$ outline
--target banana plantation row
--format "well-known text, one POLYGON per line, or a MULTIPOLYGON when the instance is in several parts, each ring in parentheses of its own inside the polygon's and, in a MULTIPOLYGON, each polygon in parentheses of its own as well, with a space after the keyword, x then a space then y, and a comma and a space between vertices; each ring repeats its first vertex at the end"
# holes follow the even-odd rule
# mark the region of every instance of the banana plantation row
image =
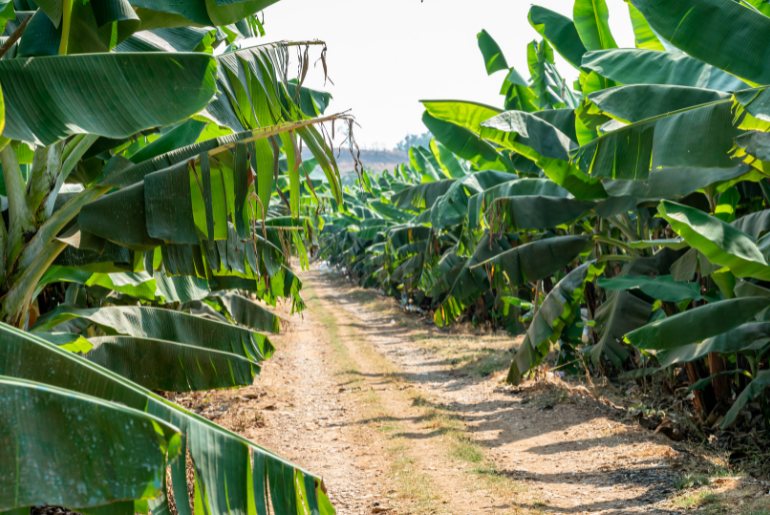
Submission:
POLYGON ((301 147, 308 148, 327 177, 327 189, 341 202, 338 172, 321 123, 341 118, 322 114, 330 97, 301 85, 312 59, 325 55, 322 42, 253 44, 263 31, 258 12, 275 0, 208 1, 74 0, 0 1, 4 37, 0 50, 0 86, 3 100, 1 149, 3 212, 0 231, 0 512, 29 513, 31 507, 47 504, 89 513, 333 513, 320 479, 255 444, 171 402, 154 392, 201 390, 251 384, 273 348, 266 334, 279 330, 279 318, 265 307, 283 298, 301 310, 300 282, 288 266, 290 253, 305 254, 304 240, 312 227, 300 218, 301 147), (298 61, 298 78, 288 77, 298 61))
POLYGON ((324 123, 349 123, 345 115, 325 115, 330 96, 302 85, 313 60, 326 54, 322 42, 253 44, 265 35, 257 13, 276 0, 106 0, 1 0, 0 87, 2 92, 0 280, 0 512, 28 513, 32 506, 51 503, 87 513, 334 513, 320 479, 252 442, 186 410, 157 393, 250 385, 273 348, 266 333, 278 332, 280 320, 269 308, 283 298, 301 311, 300 282, 288 265, 293 254, 305 265, 310 247, 349 269, 367 286, 378 287, 430 311, 439 326, 472 319, 526 334, 507 376, 514 383, 554 355, 559 367, 591 366, 596 373, 667 374, 690 385, 701 417, 717 414, 721 425, 768 423, 770 324, 770 194, 764 162, 770 158, 770 67, 770 5, 763 0, 632 0, 629 7, 637 48, 616 49, 603 0, 575 0, 573 19, 533 6, 529 21, 542 38, 528 46, 529 81, 509 67, 499 46, 483 31, 478 38, 489 74, 505 71, 503 110, 466 101, 425 101, 424 121, 434 138, 429 148, 411 148, 409 165, 380 175, 362 174, 359 186, 343 188, 324 123), (569 85, 555 68, 554 50, 579 71, 579 81, 569 85), (303 148, 314 157, 302 163, 303 148))
POLYGON ((344 208, 327 220, 321 237, 324 257, 346 269, 365 286, 377 288, 429 313, 439 328, 457 322, 487 323, 525 336, 510 365, 507 381, 514 384, 545 363, 560 369, 634 378, 661 376, 671 390, 689 391, 697 418, 719 427, 770 428, 770 363, 770 187, 768 180, 770 113, 770 3, 763 0, 632 0, 628 5, 637 48, 616 48, 604 2, 575 0, 573 19, 535 5, 529 12, 529 23, 543 38, 527 46, 529 81, 508 65, 502 50, 484 30, 477 38, 489 75, 503 70, 503 110, 471 101, 424 100, 424 123, 434 137, 428 148, 411 147, 409 164, 379 175, 364 174, 363 187, 344 190, 344 208), (555 51, 580 74, 570 86, 555 66, 555 51))

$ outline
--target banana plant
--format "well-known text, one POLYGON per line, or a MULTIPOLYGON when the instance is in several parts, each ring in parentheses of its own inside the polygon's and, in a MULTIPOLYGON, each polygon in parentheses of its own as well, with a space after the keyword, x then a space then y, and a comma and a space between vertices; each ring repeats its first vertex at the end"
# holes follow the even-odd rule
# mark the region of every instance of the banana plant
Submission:
POLYGON ((424 121, 436 140, 429 150, 412 148, 410 165, 378 177, 363 175, 361 191, 348 193, 357 200, 357 211, 327 219, 322 241, 331 261, 346 267, 365 284, 411 300, 433 314, 436 324, 514 318, 503 326, 527 334, 509 370, 508 380, 516 384, 555 353, 558 366, 590 367, 599 374, 648 374, 666 368, 680 370, 693 394, 695 413, 708 424, 750 423, 758 413, 768 424, 770 411, 766 401, 768 341, 765 334, 769 261, 768 115, 767 71, 763 64, 770 18, 760 2, 632 0, 627 5, 635 36, 635 48, 618 48, 608 23, 605 1, 575 0, 572 18, 534 5, 528 19, 541 38, 527 47, 529 80, 510 67, 501 48, 485 30, 478 34, 478 43, 489 75, 504 71, 501 108, 465 101, 424 100, 424 121), (580 72, 575 85, 568 85, 555 68, 554 51, 580 72), (461 162, 461 167, 446 166, 448 152, 461 162))
POLYGON ((188 412, 147 389, 177 391, 249 384, 273 349, 263 332, 276 331, 279 321, 263 306, 285 297, 301 310, 300 283, 289 267, 289 254, 305 251, 304 240, 312 227, 299 217, 301 170, 298 150, 305 144, 323 170, 333 198, 342 203, 338 171, 320 124, 341 118, 323 114, 329 96, 302 87, 308 57, 302 59, 298 80, 289 80, 289 60, 294 51, 301 57, 322 42, 244 45, 245 38, 262 30, 255 13, 272 1, 206 2, 63 2, 9 3, 3 15, 7 37, 0 54, 0 86, 3 102, 0 153, 4 215, 0 225, 0 338, 3 342, 2 389, 6 410, 20 414, 4 422, 5 458, 0 469, 0 511, 27 510, 33 505, 54 504, 85 512, 166 512, 171 502, 179 513, 333 513, 320 479, 249 441, 188 412), (70 465, 40 468, 42 453, 52 453, 70 465), (289 183, 287 196, 277 185, 289 183))

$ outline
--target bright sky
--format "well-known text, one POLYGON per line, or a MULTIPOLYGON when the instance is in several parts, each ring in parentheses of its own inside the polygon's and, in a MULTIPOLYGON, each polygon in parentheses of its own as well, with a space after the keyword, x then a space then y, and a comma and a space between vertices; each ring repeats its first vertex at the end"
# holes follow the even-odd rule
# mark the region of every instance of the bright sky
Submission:
MULTIPOLYGON (((509 61, 522 75, 527 76, 526 44, 539 36, 526 21, 530 3, 520 0, 377 0, 283 0, 265 10, 265 26, 269 40, 295 40, 322 39, 328 43, 329 74, 334 83, 323 88, 335 96, 329 112, 351 109, 361 127, 356 131, 356 139, 363 148, 391 148, 408 133, 421 133, 426 130, 421 121, 422 109, 418 99, 463 99, 501 106, 500 85, 504 77, 503 71, 488 78, 476 41, 477 32, 485 28, 499 43, 509 61)), ((614 36, 620 46, 632 46, 634 40, 624 0, 607 0, 614 36)), ((569 0, 540 0, 535 3, 570 16, 573 2, 569 0)), ((309 74, 307 85, 319 88, 324 83, 310 80, 322 77, 320 65, 309 74)), ((577 73, 562 60, 558 67, 572 81, 577 73)))

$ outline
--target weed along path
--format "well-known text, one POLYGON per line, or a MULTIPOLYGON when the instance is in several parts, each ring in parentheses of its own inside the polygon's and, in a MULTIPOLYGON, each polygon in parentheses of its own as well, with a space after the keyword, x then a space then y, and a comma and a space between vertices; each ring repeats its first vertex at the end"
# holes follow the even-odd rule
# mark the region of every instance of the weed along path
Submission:
POLYGON ((439 331, 416 317, 403 314, 394 301, 352 286, 337 275, 314 269, 302 275, 307 311, 291 320, 281 335, 274 338, 277 350, 253 386, 242 389, 183 395, 176 400, 321 475, 340 514, 607 513, 681 513, 711 495, 710 507, 724 506, 729 514, 738 505, 753 506, 759 491, 746 487, 744 479, 722 475, 706 487, 686 481, 718 472, 720 460, 623 420, 623 411, 594 397, 587 389, 547 379, 514 389, 500 382, 510 359, 511 337, 439 331))

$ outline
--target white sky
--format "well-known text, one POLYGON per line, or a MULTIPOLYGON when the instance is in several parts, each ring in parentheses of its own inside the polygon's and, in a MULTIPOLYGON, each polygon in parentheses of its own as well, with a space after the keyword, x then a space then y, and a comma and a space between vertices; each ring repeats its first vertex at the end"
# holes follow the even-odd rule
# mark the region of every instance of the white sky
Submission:
MULTIPOLYGON (((420 99, 463 99, 501 106, 500 85, 505 75, 502 71, 488 78, 476 41, 477 32, 485 28, 501 46, 509 63, 527 78, 526 44, 539 37, 526 20, 530 2, 518 0, 416 0, 283 0, 265 10, 265 26, 269 40, 295 40, 322 39, 328 43, 329 74, 334 83, 321 88, 335 95, 329 112, 351 109, 361 127, 356 131, 356 139, 363 148, 391 148, 407 134, 424 132, 420 99)), ((624 0, 607 0, 610 12, 610 23, 619 46, 633 46, 633 36, 624 0)), ((571 17, 572 0, 540 0, 535 3, 571 17)), ((323 83, 316 80, 322 76, 320 65, 309 74, 306 86, 321 87, 323 83)), ((558 68, 572 81, 577 73, 561 60, 558 68)))

